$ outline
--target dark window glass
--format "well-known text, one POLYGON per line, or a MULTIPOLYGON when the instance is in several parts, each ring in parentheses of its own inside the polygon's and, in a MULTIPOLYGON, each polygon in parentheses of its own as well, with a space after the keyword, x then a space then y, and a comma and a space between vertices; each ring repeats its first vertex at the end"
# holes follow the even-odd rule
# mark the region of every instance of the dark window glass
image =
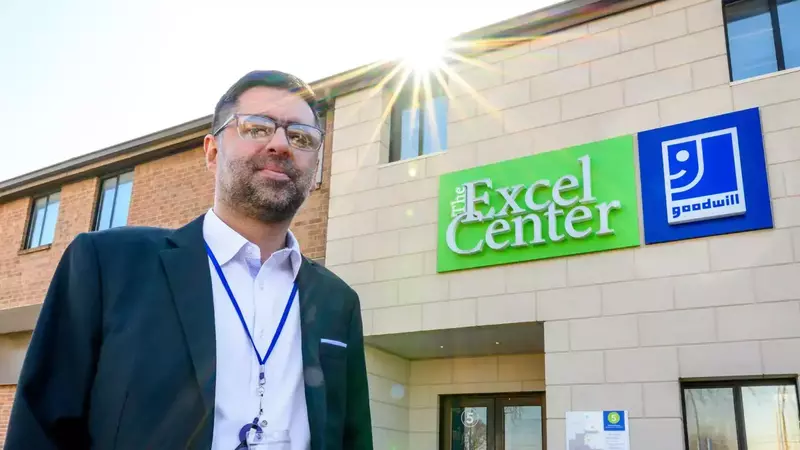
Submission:
POLYGON ((430 154, 440 152, 447 149, 447 117, 448 103, 445 95, 440 95, 432 99, 426 110, 426 115, 423 130, 423 150, 422 154, 430 154))
POLYGON ((95 229, 102 230, 126 225, 128 217, 129 210, 132 192, 133 178, 133 172, 129 172, 113 177, 104 180, 102 184, 95 229))
POLYGON ((789 450, 800 450, 800 434, 797 399, 794 386, 786 385, 779 386, 747 386, 742 388, 742 399, 747 445, 747 450, 770 450, 774 449, 789 450))
POLYGON ((726 3, 724 7, 728 47, 729 62, 732 80, 739 80, 793 68, 800 67, 800 0, 733 0, 726 3))
POLYGON ((504 422, 504 443, 505 450, 542 450, 543 436, 543 429, 542 406, 503 406, 504 422))
POLYGON ((474 407, 470 408, 452 408, 451 410, 453 427, 451 445, 451 450, 482 450, 487 449, 489 437, 488 434, 488 408, 484 407, 474 407))
POLYGON ((420 119, 419 115, 424 115, 421 111, 411 106, 404 106, 401 113, 400 130, 400 155, 399 160, 409 159, 420 155, 419 147, 420 135, 420 129, 419 125, 420 119))
POLYGON ((431 76, 429 82, 421 82, 412 75, 406 82, 399 94, 393 106, 391 128, 390 161, 397 161, 440 152, 447 148, 447 121, 448 103, 446 94, 439 81, 435 76, 431 76), (415 83, 419 83, 419 87, 415 88, 415 83))
POLYGON ((785 61, 785 65, 786 69, 800 67, 800 0, 779 0, 777 3, 777 12, 781 39, 783 54, 785 61))
POLYGON ((726 5, 726 13, 731 70, 734 80, 749 78, 777 71, 778 67, 770 9, 767 0, 742 0, 726 5))
POLYGON ((701 450, 738 450, 733 392, 733 388, 702 388, 685 390, 686 412, 686 424, 689 441, 689 448, 701 450))
POLYGON ((765 380, 710 383, 685 383, 683 391, 686 445, 694 450, 800 450, 800 419, 798 415, 798 396, 795 379, 773 381, 765 380))
POLYGON ((34 203, 31 215, 26 248, 34 248, 46 245, 52 244, 54 238, 60 202, 60 193, 55 193, 50 195, 37 198, 34 203))

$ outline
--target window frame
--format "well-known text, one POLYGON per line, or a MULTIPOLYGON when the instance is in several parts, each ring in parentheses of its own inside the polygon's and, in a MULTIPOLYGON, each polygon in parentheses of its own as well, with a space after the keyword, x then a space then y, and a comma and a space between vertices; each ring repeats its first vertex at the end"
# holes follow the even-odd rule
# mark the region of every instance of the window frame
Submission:
POLYGON ((315 177, 315 189, 318 190, 322 187, 324 175, 324 165, 325 151, 329 141, 328 139, 332 132, 329 128, 329 111, 332 111, 326 104, 318 109, 317 113, 319 117, 321 127, 325 133, 323 141, 318 151, 318 162, 315 177))
MULTIPOLYGON (((394 89, 400 89, 394 102, 390 114, 389 164, 421 157, 426 155, 424 151, 426 121, 429 114, 427 107, 423 83, 417 91, 418 98, 414 99, 414 85, 417 79, 412 72, 402 86, 393 85, 394 89), (417 109, 418 145, 417 156, 402 159, 402 136, 403 132, 402 121, 402 114, 405 108, 397 107, 401 105, 412 107, 416 103, 417 109)), ((429 84, 434 92, 439 95, 432 95, 432 99, 444 97, 449 103, 450 99, 447 88, 448 78, 446 74, 442 73, 438 76, 429 74, 429 84)), ((447 122, 443 125, 447 128, 447 122)), ((445 152, 446 148, 439 152, 445 152)))
MULTIPOLYGON (((778 73, 786 70, 785 60, 777 4, 778 0, 766 0, 770 14, 773 36, 773 41, 777 66, 777 71, 766 73, 761 75, 766 75, 770 73, 778 73)), ((730 45, 730 39, 728 30, 729 20, 727 7, 735 3, 742 2, 749 2, 754 0, 723 0, 721 5, 722 9, 723 23, 730 82, 734 82, 748 79, 753 77, 738 79, 734 79, 733 70, 732 55, 730 45)))
POLYGON ((53 241, 43 245, 41 241, 44 231, 44 224, 47 220, 47 210, 50 204, 50 198, 56 195, 59 195, 59 203, 58 210, 60 210, 61 202, 61 188, 41 195, 32 196, 27 218, 27 223, 24 238, 22 242, 22 251, 50 247, 55 240, 55 233, 58 223, 58 217, 54 224, 53 237, 53 241), (32 247, 32 238, 36 223, 35 219, 36 207, 37 202, 42 198, 46 199, 44 210, 44 215, 42 219, 42 229, 40 233, 38 245, 32 247))
POLYGON ((505 427, 504 406, 540 406, 542 415, 542 448, 547 449, 547 409, 545 391, 526 391, 518 392, 476 393, 444 394, 439 396, 438 407, 438 449, 450 449, 452 441, 452 418, 450 414, 452 407, 487 407, 487 427, 491 422, 491 430, 487 428, 487 449, 503 448, 505 444, 505 427))
MULTIPOLYGON (((119 179, 123 174, 132 173, 132 185, 134 181, 134 168, 127 168, 108 174, 98 180, 97 191, 95 197, 95 205, 91 228, 92 231, 102 231, 98 229, 99 222, 102 212, 103 186, 106 181, 116 177, 117 181, 114 193, 114 197, 112 202, 111 221, 113 221, 113 214, 116 207, 116 199, 119 188, 119 179)), ((132 190, 133 186, 131 187, 131 199, 133 194, 132 190)))
POLYGON ((795 401, 799 412, 800 410, 800 385, 797 378, 787 377, 767 377, 754 379, 749 378, 716 380, 681 380, 679 384, 680 389, 684 447, 689 449, 689 429, 687 421, 686 391, 690 389, 731 388, 733 393, 733 402, 737 441, 740 450, 747 450, 746 428, 741 391, 743 387, 760 386, 795 386, 795 401))

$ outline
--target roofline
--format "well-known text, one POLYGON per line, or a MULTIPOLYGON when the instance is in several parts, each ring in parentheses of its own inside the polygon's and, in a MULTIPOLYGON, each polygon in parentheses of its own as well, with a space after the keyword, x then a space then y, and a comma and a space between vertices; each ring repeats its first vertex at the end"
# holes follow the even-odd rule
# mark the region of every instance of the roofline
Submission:
POLYGON ((4 201, 24 195, 33 190, 46 189, 54 183, 62 184, 111 170, 128 166, 132 167, 143 162, 201 145, 203 137, 210 129, 211 115, 200 118, 93 152, 69 159, 47 167, 0 182, 0 201, 4 201))
MULTIPOLYGON (((212 116, 208 115, 197 119, 77 157, 0 182, 0 202, 46 188, 57 183, 61 184, 124 166, 132 166, 170 154, 199 146, 210 128, 212 116)), ((470 57, 508 47, 518 42, 515 38, 541 36, 662 0, 566 0, 559 3, 461 34, 451 39, 455 42, 479 42, 483 44, 452 50, 460 55, 470 57)), ((399 63, 395 59, 363 65, 310 83, 313 89, 324 99, 323 105, 340 96, 375 85, 399 63)))

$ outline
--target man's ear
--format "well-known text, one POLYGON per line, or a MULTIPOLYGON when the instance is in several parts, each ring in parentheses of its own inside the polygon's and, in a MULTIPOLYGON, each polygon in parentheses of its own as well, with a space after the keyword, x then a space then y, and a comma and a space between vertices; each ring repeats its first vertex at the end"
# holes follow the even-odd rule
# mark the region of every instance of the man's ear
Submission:
POLYGON ((216 137, 208 133, 204 138, 204 142, 203 144, 205 157, 206 167, 211 171, 216 173, 217 164, 218 148, 218 143, 216 137))

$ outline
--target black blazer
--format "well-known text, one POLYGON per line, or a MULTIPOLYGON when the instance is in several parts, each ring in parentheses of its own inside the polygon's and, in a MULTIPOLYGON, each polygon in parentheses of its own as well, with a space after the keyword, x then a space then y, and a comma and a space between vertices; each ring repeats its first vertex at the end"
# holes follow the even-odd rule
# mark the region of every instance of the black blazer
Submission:
MULTIPOLYGON (((215 330, 210 270, 203 243, 203 215, 177 231, 137 226, 80 234, 71 242, 55 271, 23 365, 4 446, 8 450, 55 449, 210 449, 212 440, 215 398, 215 330)), ((298 277, 303 363, 312 450, 371 450, 373 446, 360 307, 356 292, 329 271, 304 257, 298 277), (319 343, 322 338, 346 342, 347 348, 319 343)))

